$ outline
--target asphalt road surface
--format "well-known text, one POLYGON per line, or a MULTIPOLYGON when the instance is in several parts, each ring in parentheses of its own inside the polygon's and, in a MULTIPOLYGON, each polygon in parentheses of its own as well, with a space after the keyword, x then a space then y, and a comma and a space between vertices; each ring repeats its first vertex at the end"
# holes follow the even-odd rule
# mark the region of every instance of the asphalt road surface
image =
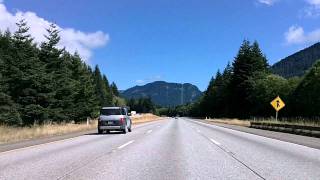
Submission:
POLYGON ((205 124, 185 118, 169 119, 138 125, 134 127, 132 132, 127 134, 108 134, 104 135, 90 134, 64 140, 0 153, 0 180, 27 179, 134 179, 176 179, 285 179, 320 179, 320 150, 282 141, 246 133, 212 125, 205 124))

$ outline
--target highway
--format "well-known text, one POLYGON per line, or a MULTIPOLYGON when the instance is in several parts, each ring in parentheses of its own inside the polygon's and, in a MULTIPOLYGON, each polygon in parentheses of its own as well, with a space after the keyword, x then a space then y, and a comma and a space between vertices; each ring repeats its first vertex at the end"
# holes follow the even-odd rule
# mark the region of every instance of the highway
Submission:
POLYGON ((68 139, 0 153, 0 180, 24 179, 121 179, 160 179, 251 179, 320 179, 320 150, 303 146, 234 130, 213 125, 209 125, 186 118, 173 119, 168 117, 166 119, 134 126, 132 132, 127 134, 119 134, 119 133, 100 135, 94 133, 68 139))

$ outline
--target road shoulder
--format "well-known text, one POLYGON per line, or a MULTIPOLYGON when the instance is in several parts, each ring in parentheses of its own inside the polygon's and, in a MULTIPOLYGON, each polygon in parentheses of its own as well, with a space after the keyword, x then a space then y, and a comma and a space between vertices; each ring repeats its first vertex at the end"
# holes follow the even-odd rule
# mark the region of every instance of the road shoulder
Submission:
MULTIPOLYGON (((97 133, 97 130, 95 129, 91 130, 89 130, 77 132, 74 132, 61 135, 55 135, 47 137, 43 137, 35 139, 30 139, 16 142, 0 144, 0 153, 17 149, 25 148, 54 142, 59 141, 65 140, 81 136, 89 134, 93 134, 97 133)), ((137 127, 162 120, 162 118, 159 118, 159 119, 151 121, 147 121, 134 124, 135 127, 137 127)))
POLYGON ((10 151, 16 149, 24 148, 38 145, 43 144, 59 141, 67 139, 73 138, 87 134, 94 133, 97 131, 95 130, 88 130, 90 131, 85 131, 70 133, 62 135, 56 135, 48 137, 41 137, 43 138, 25 140, 17 142, 11 143, 0 144, 0 153, 3 152, 10 151))
POLYGON ((196 121, 221 127, 239 131, 252 134, 270 138, 279 140, 292 143, 301 145, 317 149, 320 149, 320 138, 317 138, 299 135, 285 133, 272 131, 257 129, 250 128, 241 126, 224 124, 218 123, 209 122, 204 120, 194 120, 196 121))

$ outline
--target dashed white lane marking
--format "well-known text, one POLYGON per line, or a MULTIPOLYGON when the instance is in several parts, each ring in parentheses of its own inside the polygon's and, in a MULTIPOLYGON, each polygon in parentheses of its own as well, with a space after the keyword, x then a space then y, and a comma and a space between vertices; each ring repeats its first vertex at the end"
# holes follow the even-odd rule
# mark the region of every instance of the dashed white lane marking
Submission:
POLYGON ((210 141, 211 141, 215 144, 219 146, 222 144, 217 141, 211 138, 210 137, 210 141))
POLYGON ((118 147, 118 149, 121 149, 130 144, 134 142, 134 140, 132 140, 118 147))
POLYGON ((147 133, 148 134, 152 132, 152 130, 148 130, 147 133))

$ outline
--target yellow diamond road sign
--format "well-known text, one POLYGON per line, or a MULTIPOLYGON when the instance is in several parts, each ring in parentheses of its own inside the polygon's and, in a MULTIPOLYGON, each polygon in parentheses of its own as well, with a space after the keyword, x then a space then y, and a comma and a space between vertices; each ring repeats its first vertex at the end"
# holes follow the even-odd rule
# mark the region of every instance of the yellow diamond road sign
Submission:
POLYGON ((285 104, 281 99, 279 96, 277 97, 272 101, 271 101, 270 105, 271 104, 276 111, 278 111, 282 109, 285 105, 285 104))

